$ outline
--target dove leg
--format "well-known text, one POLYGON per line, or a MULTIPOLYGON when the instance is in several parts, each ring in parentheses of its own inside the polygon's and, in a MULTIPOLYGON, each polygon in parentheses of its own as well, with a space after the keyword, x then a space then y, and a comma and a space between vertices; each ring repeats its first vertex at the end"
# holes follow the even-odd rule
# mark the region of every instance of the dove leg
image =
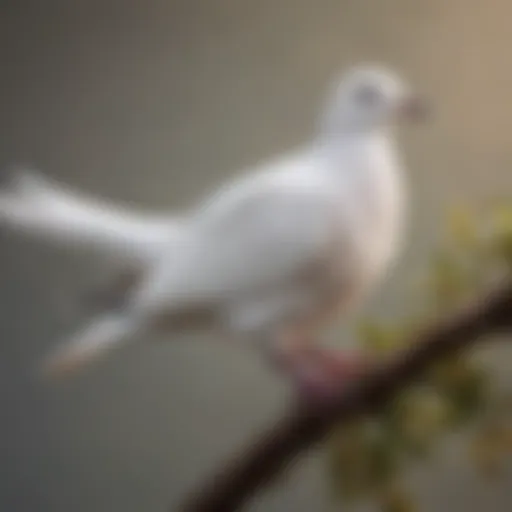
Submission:
POLYGON ((283 370, 290 375, 296 386, 300 397, 306 400, 327 398, 341 390, 344 385, 363 371, 365 363, 361 355, 339 350, 321 348, 311 345, 307 346, 300 343, 295 346, 291 346, 282 357, 283 370))
POLYGON ((338 391, 350 379, 362 370, 363 362, 360 355, 319 347, 316 339, 317 323, 305 321, 301 313, 308 304, 303 302, 301 295, 292 295, 266 297, 259 302, 253 301, 245 304, 241 303, 232 309, 230 323, 232 329, 248 339, 250 345, 254 346, 274 370, 286 376, 293 382, 299 395, 305 399, 322 398, 338 391))
POLYGON ((313 338, 297 337, 292 339, 288 336, 284 340, 274 335, 261 337, 258 346, 266 360, 276 371, 285 376, 292 382, 300 399, 306 401, 326 399, 340 391, 346 383, 362 373, 366 365, 362 355, 344 350, 328 349, 316 346, 316 342, 313 338))

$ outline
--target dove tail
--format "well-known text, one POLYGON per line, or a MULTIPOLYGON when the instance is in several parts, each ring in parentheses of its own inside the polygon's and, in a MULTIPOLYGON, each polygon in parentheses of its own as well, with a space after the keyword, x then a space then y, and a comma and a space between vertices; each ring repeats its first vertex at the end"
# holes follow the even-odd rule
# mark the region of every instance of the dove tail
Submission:
POLYGON ((150 215, 132 211, 103 199, 86 196, 47 179, 38 172, 16 168, 5 177, 0 193, 0 225, 52 243, 74 249, 87 250, 108 258, 125 259, 143 264, 153 257, 161 243, 181 232, 179 223, 165 215, 150 215))
POLYGON ((55 351, 43 364, 43 373, 50 377, 60 377, 72 373, 81 367, 105 355, 115 348, 131 342, 135 337, 138 331, 137 324, 127 316, 120 314, 108 314, 96 320, 55 351))

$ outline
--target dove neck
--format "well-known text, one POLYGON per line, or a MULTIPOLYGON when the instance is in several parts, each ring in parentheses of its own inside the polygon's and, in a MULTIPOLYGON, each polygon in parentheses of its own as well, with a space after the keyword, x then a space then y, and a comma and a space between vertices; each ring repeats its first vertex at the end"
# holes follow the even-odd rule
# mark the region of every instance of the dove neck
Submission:
POLYGON ((316 145, 320 151, 330 156, 341 155, 347 156, 355 151, 361 150, 366 151, 373 147, 384 146, 394 147, 394 134, 391 127, 380 127, 375 129, 356 130, 333 132, 325 132, 320 134, 316 141, 316 145))

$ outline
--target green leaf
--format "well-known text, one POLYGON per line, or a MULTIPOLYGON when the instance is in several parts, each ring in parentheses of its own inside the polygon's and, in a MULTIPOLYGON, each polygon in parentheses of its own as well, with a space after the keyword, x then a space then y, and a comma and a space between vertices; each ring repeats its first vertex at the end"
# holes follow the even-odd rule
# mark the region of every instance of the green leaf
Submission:
POLYGON ((433 303, 437 309, 441 309, 450 308, 456 304, 467 294, 470 282, 463 264, 450 254, 446 252, 439 252, 433 259, 431 266, 431 272, 429 282, 429 294, 433 303))
POLYGON ((353 501, 363 496, 368 492, 368 485, 364 478, 366 472, 365 468, 368 455, 368 445, 365 433, 364 421, 358 420, 346 425, 342 425, 336 428, 332 433, 328 443, 329 469, 331 485, 336 497, 341 497, 345 500, 353 501))
POLYGON ((469 421, 481 414, 486 403, 489 397, 489 388, 490 386, 489 377, 485 372, 474 369, 467 377, 464 381, 460 382, 458 386, 446 389, 446 392, 453 405, 454 414, 452 417, 454 424, 458 425, 469 421))
POLYGON ((399 328, 372 320, 364 320, 359 323, 356 330, 358 338, 363 346, 372 352, 381 353, 385 353, 397 348, 403 343, 404 338, 404 334, 399 328))
POLYGON ((393 486, 383 491, 378 498, 378 500, 381 512, 415 512, 417 509, 416 504, 410 495, 403 489, 397 486, 393 486))
POLYGON ((390 436, 390 432, 379 418, 367 418, 362 423, 345 428, 341 428, 331 440, 329 457, 330 461, 330 479, 336 495, 352 501, 356 500, 368 494, 389 484, 395 477, 400 466, 399 461, 400 452, 397 445, 390 436))
POLYGON ((492 213, 492 218, 494 226, 500 231, 512 231, 512 205, 503 203, 502 203, 495 206, 492 213))
POLYGON ((467 206, 457 205, 448 212, 447 224, 449 237, 454 241, 456 245, 466 249, 472 249, 477 245, 478 239, 478 231, 476 222, 467 206))
POLYGON ((500 258, 509 265, 512 265, 512 206, 508 205, 501 205, 496 207, 493 213, 493 235, 491 244, 494 249, 500 258))
POLYGON ((417 387, 404 393, 393 405, 395 414, 394 423, 402 445, 408 454, 417 457, 424 457, 429 455, 431 446, 447 425, 451 409, 451 404, 433 388, 425 387, 417 387))
POLYGON ((384 436, 380 439, 374 441, 372 453, 372 481, 373 487, 377 488, 390 482, 395 476, 399 468, 399 453, 395 446, 384 436))

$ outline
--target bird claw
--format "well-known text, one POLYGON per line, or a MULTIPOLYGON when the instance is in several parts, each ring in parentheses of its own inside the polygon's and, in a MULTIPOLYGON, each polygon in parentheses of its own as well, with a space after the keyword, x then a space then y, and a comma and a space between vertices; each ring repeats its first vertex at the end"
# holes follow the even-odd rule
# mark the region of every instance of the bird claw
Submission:
POLYGON ((314 402, 324 401, 329 399, 339 392, 341 387, 344 385, 345 381, 331 378, 316 376, 316 378, 310 377, 302 377, 297 380, 297 393, 300 401, 309 403, 314 402))
POLYGON ((295 382, 298 396, 301 401, 312 402, 325 401, 340 393, 346 384, 361 374, 366 365, 361 355, 349 354, 332 350, 316 350, 298 364, 291 365, 290 369, 295 382))

